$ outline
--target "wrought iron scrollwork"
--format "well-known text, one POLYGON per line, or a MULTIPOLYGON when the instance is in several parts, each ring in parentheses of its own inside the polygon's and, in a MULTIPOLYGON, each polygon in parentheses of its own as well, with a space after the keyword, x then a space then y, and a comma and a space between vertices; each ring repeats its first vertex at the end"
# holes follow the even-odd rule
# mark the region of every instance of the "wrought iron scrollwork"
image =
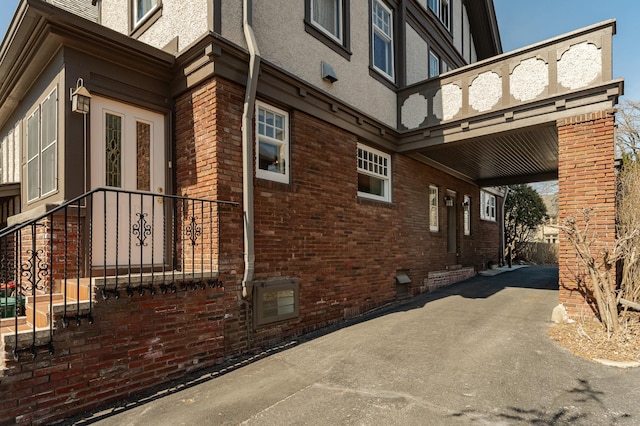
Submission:
POLYGON ((152 231, 152 227, 147 222, 146 218, 148 214, 146 213, 135 213, 138 218, 136 222, 132 226, 132 234, 137 237, 138 241, 135 246, 147 246, 147 243, 145 241, 147 237, 151 235, 152 231))
POLYGON ((202 234, 201 228, 197 223, 197 217, 191 216, 189 225, 186 227, 185 231, 186 235, 190 238, 192 246, 196 246, 198 237, 202 234))
POLYGON ((26 282, 21 283, 22 290, 26 292, 32 292, 36 290, 45 290, 45 287, 42 283, 49 274, 49 264, 41 258, 45 252, 41 249, 37 250, 28 249, 27 252, 28 258, 21 266, 21 276, 25 278, 26 282))

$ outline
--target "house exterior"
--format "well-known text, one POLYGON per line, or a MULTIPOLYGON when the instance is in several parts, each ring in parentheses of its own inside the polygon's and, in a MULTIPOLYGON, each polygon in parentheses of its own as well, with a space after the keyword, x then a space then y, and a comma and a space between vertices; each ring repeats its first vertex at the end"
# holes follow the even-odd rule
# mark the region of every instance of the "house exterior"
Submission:
POLYGON ((541 197, 547 210, 548 221, 538 227, 536 235, 533 239, 537 242, 541 242, 551 244, 556 244, 559 242, 558 215, 558 198, 557 194, 542 194, 541 197))
MULTIPOLYGON (((0 412, 0 418, 23 422, 45 422, 122 397, 238 354, 352 317, 397 300, 466 278, 501 258, 501 194, 491 186, 560 177, 560 215, 574 207, 594 166, 604 174, 599 181, 606 190, 613 175, 612 108, 622 90, 622 82, 611 79, 613 20, 508 54, 503 54, 492 0, 321 0, 253 2, 249 0, 99 0, 94 2, 22 0, 0 49, 0 126, 3 201, 15 205, 2 211, 11 229, 0 233, 6 308, 3 339, 5 378, 0 379, 0 388, 10 392, 18 381, 25 390, 0 412), (604 167, 576 162, 595 146, 604 167), (587 141, 579 138, 585 128, 602 129, 587 141), (9 297, 16 308, 9 316, 9 297)), ((585 305, 569 290, 560 298, 579 307, 585 305)), ((611 208, 606 191, 589 202, 611 208)), ((605 209, 601 219, 607 227, 612 213, 605 209)))

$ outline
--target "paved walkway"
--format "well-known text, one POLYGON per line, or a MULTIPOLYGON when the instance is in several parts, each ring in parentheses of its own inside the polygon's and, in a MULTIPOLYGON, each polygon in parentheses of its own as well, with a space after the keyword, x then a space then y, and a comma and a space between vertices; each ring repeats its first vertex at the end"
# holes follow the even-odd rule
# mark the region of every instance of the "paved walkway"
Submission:
POLYGON ((640 425, 640 369, 623 370, 594 363, 575 357, 552 341, 546 334, 552 309, 557 303, 557 268, 529 267, 494 276, 481 276, 419 297, 410 303, 372 319, 351 325, 308 341, 294 342, 286 348, 237 368, 205 372, 189 381, 136 401, 132 401, 74 420, 72 424, 125 425, 289 425, 517 425, 521 424, 560 425, 640 425))

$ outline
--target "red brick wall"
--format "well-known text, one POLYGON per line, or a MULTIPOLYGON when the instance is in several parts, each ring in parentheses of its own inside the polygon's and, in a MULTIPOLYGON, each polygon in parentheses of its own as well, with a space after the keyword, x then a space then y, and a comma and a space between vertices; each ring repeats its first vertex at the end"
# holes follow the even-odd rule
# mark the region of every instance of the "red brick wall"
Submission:
MULTIPOLYGON (((409 270, 413 294, 419 290, 429 271, 440 270, 452 264, 481 267, 489 260, 497 261, 499 257, 499 222, 480 221, 479 216, 479 188, 402 155, 392 156, 393 183, 392 204, 375 202, 357 198, 356 136, 298 111, 290 111, 291 184, 283 184, 255 178, 255 279, 298 278, 300 282, 300 317, 284 323, 262 327, 251 334, 252 344, 256 345, 318 328, 396 299, 395 276, 397 270, 409 270), (458 257, 446 254, 446 208, 443 200, 447 189, 457 191, 458 257), (431 183, 439 186, 440 232, 430 233, 428 221, 428 188, 431 183), (464 195, 470 195, 472 203, 472 236, 463 236, 461 203, 464 195)), ((244 92, 241 87, 217 77, 178 99, 176 105, 176 170, 179 194, 241 202, 242 176, 241 118, 244 92)), ((223 224, 223 241, 228 253, 242 254, 241 209, 229 227, 223 224)), ((221 263, 227 261, 239 284, 243 259, 223 256, 221 263)), ((238 320, 238 338, 246 331, 245 324, 238 320)), ((247 306, 243 306, 235 313, 241 319, 247 306)), ((227 292, 239 291, 238 287, 228 286, 227 292)))
MULTIPOLYGON (((189 197, 238 202, 242 202, 242 173, 241 122, 244 98, 244 88, 218 79, 211 79, 192 91, 184 94, 176 99, 176 114, 175 118, 176 134, 176 194, 189 197)), ((225 324, 225 339, 229 355, 247 351, 249 345, 247 339, 248 325, 245 320, 250 305, 241 303, 241 282, 243 270, 243 224, 241 207, 219 206, 211 226, 217 228, 211 237, 210 229, 203 229, 205 239, 213 240, 210 251, 224 280, 224 295, 227 317, 225 324)), ((188 259, 191 249, 186 242, 184 249, 188 259)), ((179 233, 184 238, 185 230, 179 228, 179 233)), ((206 247, 203 256, 209 256, 206 247)))
POLYGON ((422 285, 429 271, 440 270, 455 263, 480 267, 490 260, 497 261, 499 256, 498 222, 480 221, 479 216, 479 188, 402 155, 392 156, 392 204, 374 202, 357 197, 356 150, 358 139, 353 135, 298 111, 291 112, 291 184, 285 185, 256 178, 255 201, 256 235, 256 279, 269 279, 275 277, 295 277, 300 279, 300 317, 296 320, 258 330, 256 340, 260 340, 274 333, 287 335, 317 328, 396 299, 395 276, 397 270, 408 270, 412 281, 411 292, 415 294, 422 285), (447 189, 456 191, 459 258, 451 261, 446 248, 446 209, 444 199, 447 189), (440 232, 429 232, 428 197, 430 183, 439 186, 440 232), (472 198, 472 236, 463 236, 461 203, 465 194, 472 198))
MULTIPOLYGON (((209 366, 232 354, 318 328, 397 299, 395 279, 396 270, 407 270, 412 282, 410 292, 417 293, 430 272, 454 264, 481 267, 489 260, 498 261, 498 223, 479 220, 479 188, 402 155, 392 155, 392 203, 383 203, 357 198, 356 146, 359 140, 353 135, 298 111, 291 111, 291 185, 255 179, 255 213, 256 281, 284 277, 300 279, 300 314, 297 319, 252 330, 250 304, 241 300, 243 236, 241 207, 222 208, 220 228, 210 239, 215 241, 204 256, 213 256, 225 280, 224 288, 109 299, 95 304, 93 325, 57 327, 54 334, 55 355, 41 354, 34 360, 25 355, 15 363, 9 348, 4 348, 7 368, 0 382, 0 394, 9 395, 0 406, 0 422, 15 417, 19 423, 45 422, 139 392, 192 370, 209 366), (456 191, 459 258, 446 253, 446 208, 443 201, 448 189, 456 191), (429 232, 428 197, 430 183, 439 187, 440 232, 429 232), (472 236, 463 236, 461 203, 465 194, 471 196, 472 236)), ((175 169, 178 195, 242 202, 241 119, 244 92, 241 87, 221 79, 213 79, 176 100, 175 169)), ((204 227, 217 226, 217 219, 204 227)))
MULTIPOLYGON (((612 247, 615 239, 615 187, 616 181, 614 167, 614 115, 612 111, 603 111, 599 113, 583 115, 564 120, 558 121, 559 155, 559 224, 563 223, 564 219, 571 216, 575 217, 582 223, 582 209, 591 208, 591 228, 595 242, 592 249, 595 254, 601 246, 612 247)), ((579 266, 575 253, 561 233, 559 249, 560 285, 560 302, 564 304, 570 316, 593 315, 592 311, 585 303, 585 296, 577 290, 577 280, 585 278, 584 270, 579 266)))
POLYGON ((231 352, 225 337, 225 330, 228 325, 225 318, 226 304, 222 289, 201 289, 173 293, 115 298, 96 301, 93 310, 93 325, 84 320, 79 327, 72 320, 67 328, 63 328, 58 315, 54 339, 55 352, 52 356, 45 350, 40 351, 35 359, 28 353, 21 353, 19 361, 14 361, 12 348, 2 348, 6 367, 0 379, 0 424, 45 424, 60 418, 135 394, 194 370, 204 368, 221 362, 225 353, 231 352))

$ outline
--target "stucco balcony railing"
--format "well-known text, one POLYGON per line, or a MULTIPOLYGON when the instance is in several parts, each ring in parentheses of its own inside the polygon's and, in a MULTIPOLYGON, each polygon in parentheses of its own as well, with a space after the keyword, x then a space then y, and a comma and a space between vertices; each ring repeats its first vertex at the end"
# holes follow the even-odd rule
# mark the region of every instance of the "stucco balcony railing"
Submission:
POLYGON ((612 37, 615 33, 615 21, 611 20, 549 40, 467 66, 403 89, 398 93, 398 116, 399 128, 405 135, 400 151, 413 151, 440 143, 445 143, 512 129, 516 127, 531 126, 609 106, 622 92, 623 80, 612 80, 612 37))

